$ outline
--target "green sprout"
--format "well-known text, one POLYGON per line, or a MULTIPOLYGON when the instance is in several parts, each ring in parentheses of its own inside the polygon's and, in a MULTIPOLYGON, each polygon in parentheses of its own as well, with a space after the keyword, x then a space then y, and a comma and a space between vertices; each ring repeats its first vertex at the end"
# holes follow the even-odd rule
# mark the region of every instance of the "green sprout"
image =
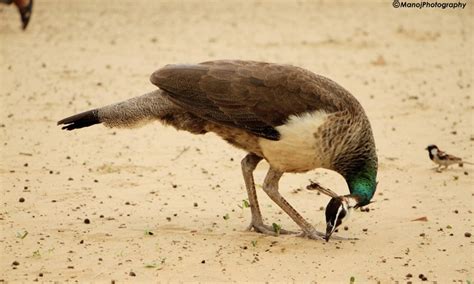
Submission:
POLYGON ((280 235, 281 230, 281 226, 279 224, 273 223, 272 225, 274 232, 278 235, 280 235))
POLYGON ((22 239, 26 238, 27 234, 28 236, 28 231, 24 230, 23 232, 18 232, 16 233, 16 237, 22 239))

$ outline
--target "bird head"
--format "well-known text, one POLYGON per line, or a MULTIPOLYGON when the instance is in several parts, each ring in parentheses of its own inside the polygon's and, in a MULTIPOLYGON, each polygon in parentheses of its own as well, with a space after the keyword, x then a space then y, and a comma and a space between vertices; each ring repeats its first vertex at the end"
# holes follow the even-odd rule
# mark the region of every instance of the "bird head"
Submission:
POLYGON ((435 151, 439 150, 437 146, 433 144, 429 145, 424 149, 427 150, 431 153, 435 152, 434 151, 435 149, 435 151))
POLYGON ((433 157, 434 156, 438 154, 439 149, 436 145, 432 144, 430 145, 429 145, 425 148, 429 153, 430 158, 432 159, 433 157))
POLYGON ((327 205, 325 213, 326 219, 326 231, 325 240, 328 242, 333 232, 341 225, 343 221, 347 220, 349 216, 352 209, 358 207, 358 202, 355 196, 347 195, 341 196, 329 189, 323 187, 316 183, 312 183, 311 185, 306 188, 312 190, 316 190, 322 193, 331 197, 331 199, 327 205))
POLYGON ((343 222, 343 221, 347 220, 353 207, 349 203, 348 197, 344 196, 335 196, 337 197, 332 197, 326 207, 325 215, 326 219, 326 233, 325 238, 328 242, 332 234, 343 222))

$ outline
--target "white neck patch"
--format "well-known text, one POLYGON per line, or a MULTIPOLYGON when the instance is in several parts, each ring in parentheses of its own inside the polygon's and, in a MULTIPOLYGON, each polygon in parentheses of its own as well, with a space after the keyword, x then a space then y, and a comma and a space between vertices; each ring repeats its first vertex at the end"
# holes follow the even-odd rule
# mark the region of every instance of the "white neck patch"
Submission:
POLYGON ((328 164, 327 157, 318 151, 320 142, 314 135, 327 120, 328 113, 321 111, 314 111, 297 115, 293 115, 289 117, 286 123, 276 128, 281 135, 280 140, 276 141, 269 140, 262 138, 259 139, 259 143, 266 160, 269 162, 272 167, 284 172, 305 172, 324 165, 328 164))

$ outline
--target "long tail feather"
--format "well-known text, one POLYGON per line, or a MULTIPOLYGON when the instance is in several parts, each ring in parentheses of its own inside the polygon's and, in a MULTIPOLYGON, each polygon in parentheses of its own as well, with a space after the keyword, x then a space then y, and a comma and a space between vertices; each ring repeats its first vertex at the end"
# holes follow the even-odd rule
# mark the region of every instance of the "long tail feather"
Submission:
POLYGON ((128 128, 137 127, 151 121, 159 119, 171 113, 176 114, 176 106, 171 103, 168 99, 163 96, 161 90, 155 90, 155 91, 117 103, 84 112, 68 117, 59 121, 57 125, 64 125, 61 129, 72 130, 82 128, 101 123, 108 127, 117 127, 128 128))

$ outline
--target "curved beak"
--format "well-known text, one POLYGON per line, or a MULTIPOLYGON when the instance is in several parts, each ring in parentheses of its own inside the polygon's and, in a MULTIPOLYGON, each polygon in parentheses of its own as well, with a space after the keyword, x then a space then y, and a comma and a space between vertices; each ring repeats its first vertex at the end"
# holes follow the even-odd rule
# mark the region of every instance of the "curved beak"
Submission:
POLYGON ((336 227, 337 226, 333 225, 329 222, 327 224, 326 230, 326 234, 324 238, 326 241, 330 241, 329 240, 333 232, 335 231, 336 227))

